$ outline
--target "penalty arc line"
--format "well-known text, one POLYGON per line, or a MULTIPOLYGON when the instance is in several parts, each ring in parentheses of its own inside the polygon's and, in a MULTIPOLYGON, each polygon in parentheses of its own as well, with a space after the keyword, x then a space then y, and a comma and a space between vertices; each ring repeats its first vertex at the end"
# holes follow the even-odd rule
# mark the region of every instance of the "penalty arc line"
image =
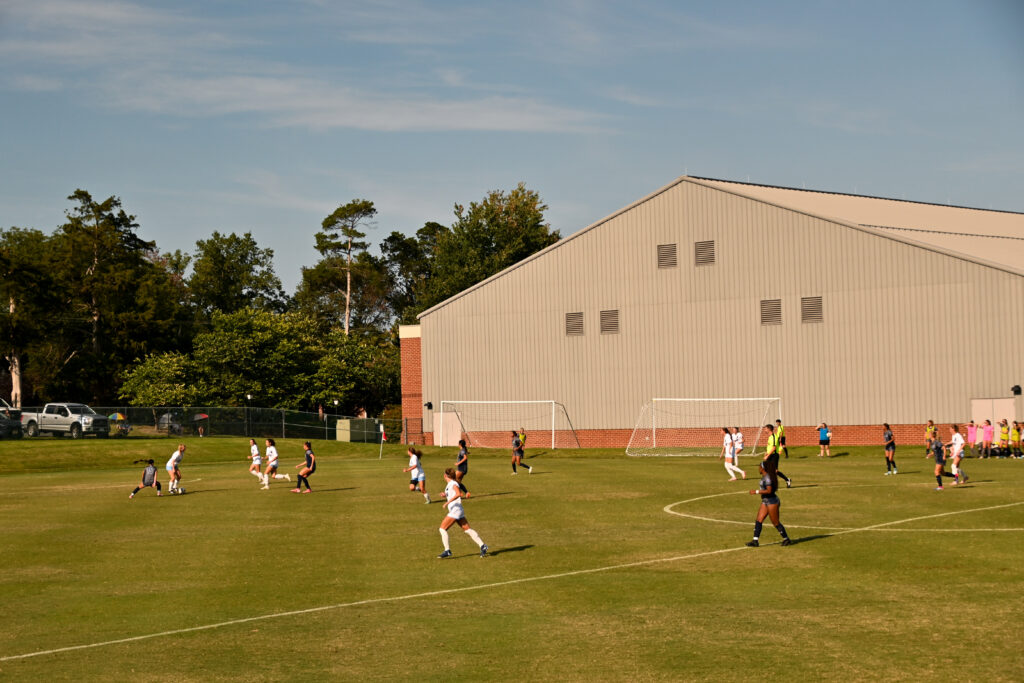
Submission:
MULTIPOLYGON (((375 598, 297 610, 255 616, 210 624, 86 644, 0 657, 0 662, 10 661, 134 642, 156 638, 204 631, 272 619, 318 613, 351 607, 419 599, 472 591, 489 589, 540 581, 551 580, 707 557, 750 549, 746 545, 664 558, 658 558, 614 565, 504 581, 398 596, 375 598)), ((863 531, 868 531, 881 527, 927 519, 971 512, 978 512, 1024 505, 1022 501, 1014 503, 960 511, 949 512, 889 522, 827 534, 828 537, 863 531)))

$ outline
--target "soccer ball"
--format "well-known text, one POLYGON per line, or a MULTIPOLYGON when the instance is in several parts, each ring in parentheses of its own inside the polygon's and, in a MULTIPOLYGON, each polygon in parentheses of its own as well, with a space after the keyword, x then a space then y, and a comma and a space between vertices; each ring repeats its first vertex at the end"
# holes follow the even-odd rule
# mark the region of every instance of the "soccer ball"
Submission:
POLYGON ((185 494, 186 492, 184 488, 179 488, 177 490, 179 494, 185 494))

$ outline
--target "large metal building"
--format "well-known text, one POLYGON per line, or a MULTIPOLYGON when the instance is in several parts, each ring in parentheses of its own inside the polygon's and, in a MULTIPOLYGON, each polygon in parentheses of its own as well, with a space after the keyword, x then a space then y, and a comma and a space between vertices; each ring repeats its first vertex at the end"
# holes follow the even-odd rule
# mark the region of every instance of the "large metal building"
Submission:
POLYGON ((835 426, 837 438, 848 443, 876 443, 881 422, 902 426, 918 440, 919 425, 929 418, 940 423, 982 418, 1024 420, 1024 403, 1011 389, 1024 381, 1024 214, 774 187, 685 176, 421 314, 420 325, 402 328, 404 416, 423 418, 424 441, 431 443, 435 411, 443 400, 554 400, 564 405, 583 445, 625 445, 642 404, 654 397, 781 397, 785 419, 797 441, 811 441, 811 428, 823 420, 835 426))

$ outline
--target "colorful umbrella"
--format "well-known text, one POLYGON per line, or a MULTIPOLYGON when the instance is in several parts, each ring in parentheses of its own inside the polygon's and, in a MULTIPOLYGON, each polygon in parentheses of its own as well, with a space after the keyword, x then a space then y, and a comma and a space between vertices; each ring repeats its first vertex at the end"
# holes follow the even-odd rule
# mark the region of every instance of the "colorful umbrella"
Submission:
POLYGON ((198 422, 209 418, 208 414, 200 413, 193 416, 192 421, 198 422))
POLYGON ((108 419, 114 421, 123 421, 127 419, 126 416, 119 412, 116 412, 108 416, 108 419))

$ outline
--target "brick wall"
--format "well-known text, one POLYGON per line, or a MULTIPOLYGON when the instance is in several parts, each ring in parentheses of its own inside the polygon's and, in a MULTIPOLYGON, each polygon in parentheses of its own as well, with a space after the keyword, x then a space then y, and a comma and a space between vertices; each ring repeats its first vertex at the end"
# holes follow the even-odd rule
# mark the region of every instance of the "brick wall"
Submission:
MULTIPOLYGON (((403 420, 410 420, 421 419, 423 414, 421 339, 417 337, 400 339, 402 410, 403 420)), ((407 435, 403 433, 403 442, 407 442, 407 435)))

